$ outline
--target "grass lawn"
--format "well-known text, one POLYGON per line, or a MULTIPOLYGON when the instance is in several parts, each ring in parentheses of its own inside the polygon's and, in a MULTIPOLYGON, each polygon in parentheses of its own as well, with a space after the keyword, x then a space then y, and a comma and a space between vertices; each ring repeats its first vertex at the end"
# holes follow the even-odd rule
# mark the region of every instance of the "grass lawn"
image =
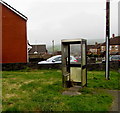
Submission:
POLYGON ((30 70, 28 71, 3 71, 2 74, 3 79, 2 80, 2 92, 3 96, 2 99, 2 103, 3 111, 108 111, 112 103, 112 96, 106 92, 105 91, 104 89, 113 89, 117 90, 119 89, 118 84, 118 77, 119 73, 112 71, 110 75, 111 80, 105 80, 104 73, 105 72, 99 71, 89 71, 88 74, 88 87, 81 89, 82 95, 76 96, 68 96, 60 94, 65 90, 62 86, 62 83, 61 78, 62 78, 60 70, 30 70))

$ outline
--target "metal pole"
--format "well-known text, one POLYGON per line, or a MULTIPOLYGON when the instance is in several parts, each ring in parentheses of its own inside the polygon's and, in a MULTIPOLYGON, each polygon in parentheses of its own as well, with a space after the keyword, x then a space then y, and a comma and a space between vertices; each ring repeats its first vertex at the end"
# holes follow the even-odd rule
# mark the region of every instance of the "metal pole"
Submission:
POLYGON ((109 45, 110 31, 110 0, 106 0, 106 73, 105 74, 106 80, 109 80, 109 45))

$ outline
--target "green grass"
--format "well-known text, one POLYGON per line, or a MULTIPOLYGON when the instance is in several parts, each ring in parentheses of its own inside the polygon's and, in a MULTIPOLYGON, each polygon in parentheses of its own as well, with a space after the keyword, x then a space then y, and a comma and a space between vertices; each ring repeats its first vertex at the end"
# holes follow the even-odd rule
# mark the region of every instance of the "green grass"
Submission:
POLYGON ((2 80, 2 90, 3 96, 2 101, 3 107, 3 111, 108 111, 110 106, 112 103, 112 97, 110 94, 106 93, 104 89, 118 89, 118 73, 113 71, 112 71, 110 76, 112 80, 105 80, 104 73, 105 72, 95 71, 89 71, 88 74, 88 87, 81 89, 82 95, 76 96, 68 96, 60 94, 65 90, 62 86, 62 80, 61 82, 62 77, 61 72, 60 70, 30 70, 26 71, 22 70, 23 71, 3 71, 2 74, 3 79, 2 80))
POLYGON ((110 80, 106 80, 105 77, 105 72, 101 71, 89 71, 88 74, 88 87, 91 88, 101 88, 115 90, 120 90, 120 88, 119 81, 120 83, 119 79, 119 75, 120 73, 113 71, 110 72, 110 80))

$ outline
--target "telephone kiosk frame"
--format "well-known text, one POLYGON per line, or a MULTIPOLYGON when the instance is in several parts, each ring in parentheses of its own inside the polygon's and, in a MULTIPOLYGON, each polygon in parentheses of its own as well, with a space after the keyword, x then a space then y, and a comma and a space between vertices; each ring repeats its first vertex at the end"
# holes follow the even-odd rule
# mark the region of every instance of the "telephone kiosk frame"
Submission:
POLYGON ((75 86, 80 86, 82 87, 87 86, 87 41, 84 39, 63 39, 65 40, 61 40, 61 44, 62 56, 62 81, 63 87, 68 88, 75 86), (71 58, 71 45, 76 45, 80 48, 78 53, 80 54, 80 60, 81 58, 80 62, 73 63, 69 60, 71 60, 70 56, 71 58))

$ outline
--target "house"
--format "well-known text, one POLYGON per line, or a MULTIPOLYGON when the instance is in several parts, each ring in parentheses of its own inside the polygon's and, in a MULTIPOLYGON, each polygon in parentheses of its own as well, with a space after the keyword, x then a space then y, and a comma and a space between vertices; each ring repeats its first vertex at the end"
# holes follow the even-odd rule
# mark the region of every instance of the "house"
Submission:
POLYGON ((28 43, 29 47, 32 47, 28 49, 30 50, 28 52, 29 58, 29 62, 39 62, 39 61, 47 59, 47 58, 51 57, 50 53, 49 55, 46 48, 46 45, 44 44, 34 44, 32 45, 28 43))
POLYGON ((46 45, 42 44, 43 45, 37 44, 33 44, 35 45, 29 45, 32 47, 29 51, 29 54, 42 54, 40 55, 47 53, 46 45))
POLYGON ((26 63, 27 61, 27 27, 26 25, 27 21, 27 17, 25 16, 21 13, 9 5, 5 2, 1 0, 0 1, 0 36, 1 34, 0 39, 1 40, 0 47, 0 63, 26 63))
POLYGON ((93 54, 91 53, 94 51, 91 51, 94 46, 95 45, 87 45, 87 55, 93 54))
POLYGON ((27 47, 28 53, 32 48, 32 47, 29 42, 29 39, 27 42, 27 47))
MULTIPOLYGON (((111 39, 110 37, 110 42, 109 51, 110 55, 120 55, 120 36, 115 36, 114 33, 111 39)), ((105 53, 106 49, 106 42, 104 42, 101 46, 101 52, 104 53, 105 53)))
POLYGON ((61 55, 63 53, 60 51, 56 51, 55 50, 54 55, 61 55))
POLYGON ((87 45, 87 55, 92 55, 90 54, 95 55, 100 55, 101 47, 100 49, 101 45, 102 44, 98 44, 96 41, 95 45, 87 45))

